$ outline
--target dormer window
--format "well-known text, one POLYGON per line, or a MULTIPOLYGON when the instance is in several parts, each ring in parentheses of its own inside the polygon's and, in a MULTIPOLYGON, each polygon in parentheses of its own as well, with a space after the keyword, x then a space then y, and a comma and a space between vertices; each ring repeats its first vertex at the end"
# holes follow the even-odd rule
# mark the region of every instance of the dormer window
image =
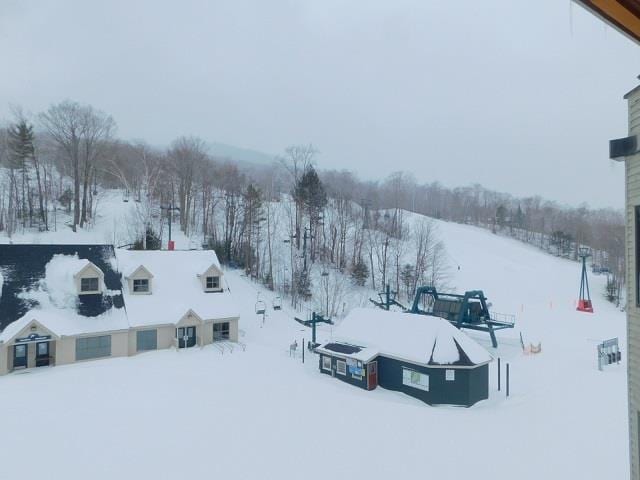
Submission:
POLYGON ((207 276, 206 279, 206 289, 209 290, 219 289, 220 287, 220 280, 219 276, 207 276))
POLYGON ((104 288, 104 274, 97 266, 90 262, 88 262, 81 270, 74 275, 77 290, 80 295, 91 294, 101 294, 104 288))
POLYGON ((88 277, 86 278, 81 278, 81 289, 80 289, 82 293, 90 293, 99 291, 99 277, 88 277))
POLYGON ((202 288, 205 292, 222 292, 222 279, 223 273, 220 268, 217 264, 212 264, 208 269, 201 274, 197 275, 201 284, 202 288))
POLYGON ((149 279, 133 279, 133 292, 136 293, 148 293, 149 291, 149 279))
POLYGON ((154 275, 145 267, 141 265, 130 274, 130 275, 126 277, 128 284, 129 293, 133 295, 148 295, 152 293, 153 287, 152 280, 154 275))

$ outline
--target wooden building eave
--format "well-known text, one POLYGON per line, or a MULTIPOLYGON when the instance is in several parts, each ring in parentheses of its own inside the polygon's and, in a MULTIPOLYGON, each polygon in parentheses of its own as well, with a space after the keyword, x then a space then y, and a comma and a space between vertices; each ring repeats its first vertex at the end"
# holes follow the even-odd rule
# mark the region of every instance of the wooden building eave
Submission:
POLYGON ((640 0, 575 0, 573 1, 590 11, 637 43, 640 43, 640 0))

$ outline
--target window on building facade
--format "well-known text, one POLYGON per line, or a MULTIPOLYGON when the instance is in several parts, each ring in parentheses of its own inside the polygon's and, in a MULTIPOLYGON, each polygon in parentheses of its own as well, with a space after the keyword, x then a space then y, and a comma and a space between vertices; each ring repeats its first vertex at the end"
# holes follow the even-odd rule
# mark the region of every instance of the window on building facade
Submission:
POLYGON ((323 370, 331 371, 331 357, 327 356, 323 356, 322 359, 322 366, 323 370))
POLYGON ((337 360, 336 365, 336 369, 337 373, 342 375, 346 375, 346 362, 341 360, 337 360))
POLYGON ((447 369, 445 373, 445 380, 448 381, 455 381, 455 370, 451 369, 447 369))
POLYGON ((408 386, 426 391, 429 391, 429 376, 426 374, 405 368, 403 368, 403 384, 408 386))
POLYGON ((76 339, 76 360, 80 360, 110 356, 111 354, 111 338, 110 334, 105 336, 91 337, 80 338, 76 339))
POLYGON ((89 277, 87 278, 81 278, 81 292, 94 292, 99 290, 99 277, 89 277))
POLYGON ((218 276, 209 276, 207 277, 206 278, 206 288, 209 289, 218 289, 220 284, 218 276))
POLYGON ((157 330, 153 329, 154 330, 145 330, 136 332, 136 343, 137 351, 157 350, 157 330))
POLYGON ((147 279, 134 279, 133 282, 133 292, 136 293, 148 293, 149 291, 149 280, 147 279))
POLYGON ((214 341, 223 340, 228 340, 230 337, 230 326, 229 322, 225 322, 221 323, 215 323, 213 326, 213 337, 214 341))

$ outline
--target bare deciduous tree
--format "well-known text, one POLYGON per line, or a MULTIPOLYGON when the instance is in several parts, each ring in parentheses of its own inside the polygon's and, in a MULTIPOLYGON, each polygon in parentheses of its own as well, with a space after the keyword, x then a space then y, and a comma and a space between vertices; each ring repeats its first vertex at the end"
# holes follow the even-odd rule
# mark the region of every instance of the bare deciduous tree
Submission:
POLYGON ((88 105, 84 105, 67 100, 51 107, 40 115, 40 123, 57 146, 65 153, 66 159, 70 162, 73 179, 73 231, 78 225, 82 227, 87 221, 88 212, 87 207, 88 199, 87 195, 91 177, 95 172, 95 162, 105 146, 105 141, 110 138, 115 128, 115 123, 112 117, 88 105), (81 195, 81 181, 83 187, 81 195))

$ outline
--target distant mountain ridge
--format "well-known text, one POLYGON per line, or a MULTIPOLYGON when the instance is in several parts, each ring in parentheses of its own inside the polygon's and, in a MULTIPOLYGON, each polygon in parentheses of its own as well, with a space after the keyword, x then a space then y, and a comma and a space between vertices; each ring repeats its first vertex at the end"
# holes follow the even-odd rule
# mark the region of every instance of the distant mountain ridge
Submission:
POLYGON ((226 144, 217 142, 212 142, 209 144, 210 148, 210 152, 214 157, 227 158, 238 161, 266 165, 270 165, 277 156, 255 150, 226 144))

